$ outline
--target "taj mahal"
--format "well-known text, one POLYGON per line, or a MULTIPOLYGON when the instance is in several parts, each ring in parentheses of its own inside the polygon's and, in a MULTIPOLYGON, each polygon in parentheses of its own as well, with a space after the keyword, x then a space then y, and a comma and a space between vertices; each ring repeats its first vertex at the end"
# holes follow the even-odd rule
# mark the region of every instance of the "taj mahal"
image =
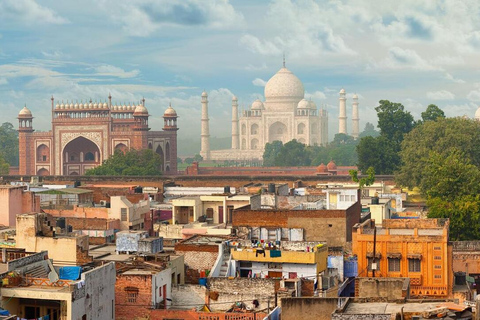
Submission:
MULTIPOLYGON (((264 93, 265 101, 255 100, 250 107, 239 115, 238 100, 234 95, 232 99, 232 136, 231 149, 217 150, 210 150, 210 142, 208 108, 208 94, 204 91, 201 97, 202 110, 201 119, 201 149, 200 154, 204 160, 262 160, 265 144, 280 141, 284 144, 294 139, 306 145, 318 145, 325 146, 328 142, 328 112, 323 108, 318 109, 314 101, 305 99, 305 92, 303 84, 298 77, 285 67, 285 61, 282 68, 265 84, 264 93)), ((343 88, 339 94, 339 133, 347 133, 346 117, 346 94, 343 88)), ((359 122, 358 111, 358 95, 353 95, 352 136, 357 138, 359 122)))

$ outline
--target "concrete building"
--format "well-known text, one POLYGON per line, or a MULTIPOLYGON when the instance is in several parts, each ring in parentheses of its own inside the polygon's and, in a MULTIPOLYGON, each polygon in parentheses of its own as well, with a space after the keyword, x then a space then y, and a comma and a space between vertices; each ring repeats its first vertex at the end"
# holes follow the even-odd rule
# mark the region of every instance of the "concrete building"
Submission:
POLYGON ((17 214, 16 233, 16 247, 24 249, 28 252, 39 252, 43 250, 48 250, 50 258, 54 260, 55 264, 60 265, 81 265, 91 262, 92 258, 89 254, 89 243, 87 235, 81 235, 74 233, 68 233, 64 228, 58 235, 53 225, 51 216, 45 213, 17 214))
POLYGON ((10 262, 8 271, 0 275, 4 284, 0 290, 3 308, 23 319, 36 319, 47 316, 51 319, 64 320, 91 319, 115 319, 115 266, 112 262, 101 266, 75 270, 63 273, 61 268, 54 266, 52 260, 48 258, 48 252, 44 251, 34 255, 24 257, 10 262))
POLYGON ((248 205, 252 206, 254 208, 260 208, 261 200, 260 195, 236 194, 225 193, 223 194, 216 194, 191 197, 184 197, 172 200, 172 212, 174 221, 172 222, 175 224, 185 224, 192 223, 199 220, 200 217, 204 217, 206 222, 215 224, 230 223, 232 222, 232 215, 234 209, 248 205))
POLYGON ((307 145, 326 145, 328 141, 328 112, 322 108, 318 109, 315 103, 310 100, 306 100, 303 83, 284 65, 266 84, 264 93, 265 101, 256 100, 238 116, 238 99, 234 96, 232 100, 232 148, 227 150, 210 150, 209 141, 208 94, 203 91, 201 100, 202 104, 201 131, 202 144, 200 153, 205 160, 257 160, 262 159, 265 144, 275 141, 288 142, 294 139, 307 145))
POLYGON ((18 115, 19 125, 19 175, 83 175, 87 170, 99 165, 114 154, 115 150, 144 149, 150 149, 159 154, 162 160, 162 171, 176 174, 177 168, 177 114, 170 105, 163 115, 164 121, 163 131, 150 131, 148 120, 150 116, 146 107, 144 98, 139 104, 119 105, 112 104, 112 97, 108 96, 108 102, 84 102, 56 103, 51 97, 52 130, 44 132, 34 132, 33 125, 33 115, 27 107, 23 108, 18 115))
POLYGON ((448 241, 449 223, 448 219, 425 219, 417 220, 385 219, 381 225, 377 226, 373 220, 368 220, 353 227, 352 253, 358 257, 358 273, 360 277, 410 277, 410 296, 415 297, 429 297, 446 298, 452 296, 453 273, 452 268, 452 248, 448 241))
POLYGON ((23 191, 26 189, 22 186, 16 186, 0 185, 0 225, 9 226, 15 226, 16 222, 16 215, 24 213, 36 212, 40 211, 40 202, 33 192, 27 191, 23 191))

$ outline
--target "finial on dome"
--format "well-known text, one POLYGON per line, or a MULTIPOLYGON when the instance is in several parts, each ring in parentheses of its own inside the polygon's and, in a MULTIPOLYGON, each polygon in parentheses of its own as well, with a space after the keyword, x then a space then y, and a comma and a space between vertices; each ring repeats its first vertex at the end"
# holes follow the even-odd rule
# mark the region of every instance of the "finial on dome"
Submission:
POLYGON ((143 96, 142 101, 142 105, 145 106, 145 99, 143 96))
POLYGON ((283 68, 287 67, 286 66, 285 59, 285 53, 283 53, 283 68))

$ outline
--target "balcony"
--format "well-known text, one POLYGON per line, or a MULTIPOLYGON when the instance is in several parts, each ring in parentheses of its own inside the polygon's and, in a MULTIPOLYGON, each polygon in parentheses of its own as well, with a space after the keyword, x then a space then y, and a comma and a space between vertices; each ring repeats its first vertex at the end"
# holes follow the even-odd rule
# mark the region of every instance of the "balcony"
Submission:
POLYGON ((235 249, 232 253, 232 260, 259 262, 266 263, 270 262, 283 263, 312 264, 325 264, 327 259, 327 248, 323 247, 315 250, 314 252, 299 251, 281 250, 263 250, 259 248, 251 248, 235 249))

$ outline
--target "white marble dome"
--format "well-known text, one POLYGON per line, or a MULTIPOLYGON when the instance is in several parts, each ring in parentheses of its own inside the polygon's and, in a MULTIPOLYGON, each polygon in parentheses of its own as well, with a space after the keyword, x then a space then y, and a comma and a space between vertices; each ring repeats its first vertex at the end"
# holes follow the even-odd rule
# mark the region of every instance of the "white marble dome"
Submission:
POLYGON ((297 108, 300 109, 306 109, 310 108, 310 102, 305 99, 303 99, 298 103, 297 108))
POLYGON ((292 99, 300 100, 304 98, 304 87, 302 83, 291 71, 284 67, 283 67, 271 78, 270 78, 265 87, 264 94, 265 92, 265 98, 267 101, 271 99, 292 99))
POLYGON ((310 99, 309 104, 310 109, 316 110, 317 108, 316 103, 311 100, 310 99))
POLYGON ((25 106, 23 107, 25 108, 22 108, 18 115, 20 117, 31 117, 32 115, 31 111, 25 106))
POLYGON ((476 110, 475 115, 475 120, 476 120, 480 121, 480 107, 476 110))
POLYGON ((264 104, 258 99, 256 100, 252 103, 251 110, 264 110, 264 104))

